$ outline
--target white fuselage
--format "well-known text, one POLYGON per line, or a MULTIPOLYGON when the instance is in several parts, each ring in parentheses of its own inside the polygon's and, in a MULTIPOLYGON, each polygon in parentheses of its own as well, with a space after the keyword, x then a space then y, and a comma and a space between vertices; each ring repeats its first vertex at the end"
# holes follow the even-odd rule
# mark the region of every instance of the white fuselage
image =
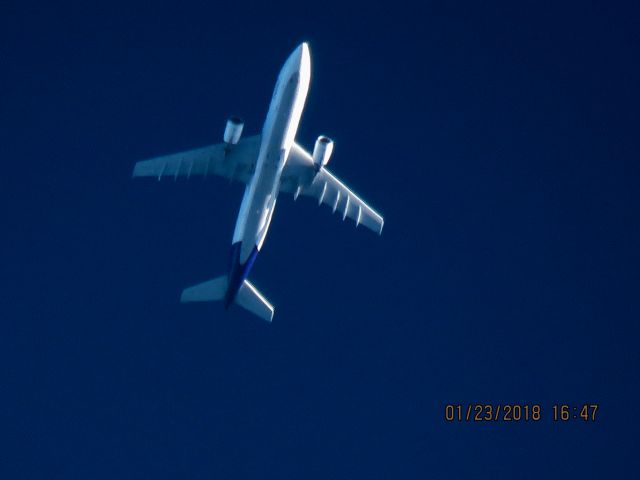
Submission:
POLYGON ((233 244, 241 242, 239 260, 242 264, 248 259, 253 249, 260 250, 266 236, 274 210, 279 190, 280 177, 294 141, 308 91, 310 79, 310 58, 307 44, 303 43, 290 55, 279 74, 261 136, 261 144, 254 174, 244 193, 233 237, 233 244))

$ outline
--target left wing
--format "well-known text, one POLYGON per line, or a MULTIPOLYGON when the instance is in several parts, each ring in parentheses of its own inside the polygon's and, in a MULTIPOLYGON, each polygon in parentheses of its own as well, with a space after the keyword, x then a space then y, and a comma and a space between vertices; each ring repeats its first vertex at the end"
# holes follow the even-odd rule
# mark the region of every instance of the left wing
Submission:
POLYGON ((338 211, 342 214, 343 220, 348 217, 354 220, 357 226, 362 224, 380 235, 384 224, 384 218, 370 207, 335 176, 325 168, 320 169, 316 174, 312 156, 300 146, 294 142, 281 177, 280 192, 293 193, 295 200, 300 194, 316 198, 319 205, 323 203, 329 205, 333 212, 338 211))
POLYGON ((229 179, 248 183, 253 175, 260 147, 261 136, 257 135, 240 140, 236 145, 230 146, 224 143, 209 146, 188 151, 137 162, 134 168, 133 177, 155 177, 159 180, 164 176, 176 179, 180 176, 188 178, 192 176, 206 176, 210 174, 215 174, 229 179))

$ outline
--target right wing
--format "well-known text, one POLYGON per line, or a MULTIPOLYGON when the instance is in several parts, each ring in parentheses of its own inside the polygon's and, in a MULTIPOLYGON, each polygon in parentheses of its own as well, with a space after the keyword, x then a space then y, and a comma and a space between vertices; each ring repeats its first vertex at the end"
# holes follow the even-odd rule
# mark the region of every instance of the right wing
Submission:
POLYGON ((159 180, 164 176, 176 179, 180 176, 188 178, 192 176, 206 176, 210 174, 215 174, 229 179, 248 183, 253 175, 260 147, 261 136, 257 135, 243 139, 235 145, 230 146, 222 143, 188 151, 137 162, 134 168, 133 177, 155 177, 159 180))
POLYGON ((356 226, 363 225, 376 233, 381 234, 384 224, 384 218, 372 208, 326 168, 323 168, 316 172, 311 154, 294 142, 281 177, 280 192, 292 193, 295 199, 300 195, 313 197, 317 200, 319 205, 324 203, 330 207, 333 212, 339 211, 344 221, 347 217, 355 221, 356 226))

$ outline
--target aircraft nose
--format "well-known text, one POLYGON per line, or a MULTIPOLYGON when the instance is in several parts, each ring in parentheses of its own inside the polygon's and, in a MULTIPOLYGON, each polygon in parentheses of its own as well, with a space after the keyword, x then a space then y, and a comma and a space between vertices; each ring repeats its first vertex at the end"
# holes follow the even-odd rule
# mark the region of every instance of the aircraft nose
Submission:
POLYGON ((299 70, 304 76, 308 77, 310 70, 310 55, 309 50, 308 43, 304 42, 296 48, 296 52, 298 59, 299 70))
POLYGON ((303 42, 293 51, 289 58, 289 61, 296 64, 301 67, 310 65, 310 57, 308 44, 307 42, 303 42))
POLYGON ((309 58, 309 50, 308 43, 304 42, 298 46, 296 52, 297 50, 300 60, 302 61, 309 58))

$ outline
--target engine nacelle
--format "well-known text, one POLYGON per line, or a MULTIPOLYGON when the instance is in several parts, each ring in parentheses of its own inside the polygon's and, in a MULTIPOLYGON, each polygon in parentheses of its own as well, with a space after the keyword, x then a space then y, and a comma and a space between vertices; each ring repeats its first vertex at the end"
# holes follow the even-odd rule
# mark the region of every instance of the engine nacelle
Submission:
POLYGON ((244 124, 240 118, 233 116, 228 119, 225 130, 224 135, 224 142, 228 144, 233 145, 237 144, 240 139, 242 132, 244 124))
POLYGON ((333 141, 328 137, 320 135, 316 141, 313 152, 313 160, 316 171, 318 171, 323 167, 327 165, 330 159, 333 149, 333 141))

